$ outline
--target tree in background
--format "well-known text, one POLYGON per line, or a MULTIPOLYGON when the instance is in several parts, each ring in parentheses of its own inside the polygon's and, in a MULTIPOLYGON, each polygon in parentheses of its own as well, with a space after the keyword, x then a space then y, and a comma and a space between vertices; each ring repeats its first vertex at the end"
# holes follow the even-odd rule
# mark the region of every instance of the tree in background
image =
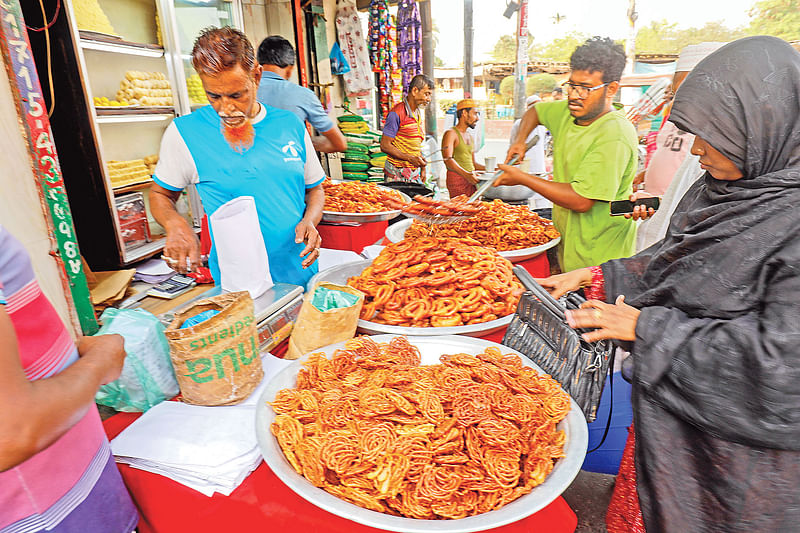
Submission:
POLYGON ((676 54, 687 45, 709 41, 728 42, 742 37, 746 35, 745 31, 741 29, 729 29, 720 22, 710 22, 699 28, 679 29, 676 23, 670 23, 665 20, 652 21, 649 26, 643 27, 637 32, 636 41, 636 50, 641 53, 660 54, 676 54))
POLYGON ((514 87, 515 83, 515 76, 507 76, 502 79, 499 88, 500 95, 503 97, 506 102, 510 102, 513 98, 514 87))
POLYGON ((441 114, 445 114, 451 107, 457 104, 457 100, 453 99, 442 98, 442 99, 437 98, 436 102, 440 109, 441 110, 441 114))
POLYGON ((529 76, 526 80, 525 86, 526 96, 529 96, 535 93, 550 93, 555 87, 557 83, 556 77, 551 74, 545 73, 540 73, 529 76))
POLYGON ((490 55, 496 62, 513 63, 516 59, 516 41, 513 35, 504 35, 499 38, 490 55))
POLYGON ((800 39, 800 2, 796 0, 763 0, 755 3, 748 13, 752 19, 747 33, 754 35, 772 35, 789 41, 800 39))
POLYGON ((529 47, 529 57, 532 59, 545 61, 568 62, 570 57, 576 48, 585 42, 591 36, 577 32, 571 32, 562 37, 541 45, 534 43, 529 47))

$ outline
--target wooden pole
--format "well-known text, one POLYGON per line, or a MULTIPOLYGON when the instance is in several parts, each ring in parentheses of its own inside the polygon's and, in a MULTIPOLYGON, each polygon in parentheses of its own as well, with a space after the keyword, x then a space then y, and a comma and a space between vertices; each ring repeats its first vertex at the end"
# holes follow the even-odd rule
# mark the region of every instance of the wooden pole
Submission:
POLYGON ((294 0, 292 4, 293 10, 295 37, 297 48, 296 52, 298 57, 297 71, 299 84, 305 87, 309 86, 308 71, 308 62, 306 54, 304 23, 304 12, 301 6, 300 0, 294 0))
POLYGON ((629 25, 629 32, 626 44, 626 54, 627 58, 625 70, 627 74, 632 74, 634 71, 635 55, 636 22, 638 18, 638 14, 636 11, 636 0, 629 0, 629 7, 627 13, 629 25))
POLYGON ((464 98, 471 98, 474 88, 473 63, 473 42, 474 38, 473 17, 473 4, 472 0, 464 0, 464 66, 463 89, 463 94, 464 98))
POLYGON ((527 47, 528 41, 527 18, 527 0, 520 0, 520 7, 518 11, 517 38, 517 60, 515 64, 514 106, 515 119, 521 119, 525 111, 525 80, 527 72, 527 47))

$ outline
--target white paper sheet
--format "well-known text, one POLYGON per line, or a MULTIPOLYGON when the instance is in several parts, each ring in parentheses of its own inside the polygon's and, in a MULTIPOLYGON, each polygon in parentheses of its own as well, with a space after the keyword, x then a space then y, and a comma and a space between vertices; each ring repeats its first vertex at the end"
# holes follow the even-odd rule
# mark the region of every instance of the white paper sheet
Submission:
POLYGON ((136 266, 136 273, 139 274, 149 276, 158 276, 170 274, 174 274, 176 272, 167 265, 165 261, 161 259, 151 259, 136 266))
POLYGON ((371 245, 365 247, 362 251, 361 255, 367 259, 375 259, 385 247, 381 245, 371 245))
POLYGON ((362 256, 355 252, 347 250, 343 250, 320 248, 320 256, 318 260, 319 266, 319 271, 323 271, 329 268, 343 264, 361 261, 364 260, 362 256))
POLYGON ((293 362, 265 353, 261 357, 264 374, 262 382, 244 402, 233 406, 207 407, 190 405, 179 402, 163 402, 153 407, 111 441, 111 446, 117 462, 128 464, 132 467, 165 476, 210 497, 216 492, 228 496, 260 464, 262 457, 257 444, 254 424, 256 404, 268 382, 278 373, 293 362))

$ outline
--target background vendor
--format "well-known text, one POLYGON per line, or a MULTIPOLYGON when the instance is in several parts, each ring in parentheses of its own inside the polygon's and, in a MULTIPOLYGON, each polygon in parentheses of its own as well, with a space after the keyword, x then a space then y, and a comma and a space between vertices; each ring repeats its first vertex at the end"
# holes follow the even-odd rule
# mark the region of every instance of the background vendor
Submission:
POLYGON ((456 115, 457 122, 454 127, 446 131, 442 139, 442 155, 447 168, 446 181, 448 191, 451 198, 461 195, 471 196, 476 190, 477 177, 474 170, 485 170, 484 166, 475 161, 473 139, 468 130, 474 129, 479 119, 479 114, 476 102, 471 99, 465 99, 457 102, 456 115))
MULTIPOLYGON (((210 215, 223 204, 240 196, 252 196, 255 200, 262 234, 267 250, 271 275, 276 282, 304 285, 316 271, 321 240, 315 226, 321 219, 324 195, 321 184, 325 176, 305 127, 293 113, 258 103, 256 95, 262 69, 255 62, 253 47, 242 32, 227 27, 206 29, 196 40, 192 53, 192 63, 199 76, 211 104, 173 121, 165 132, 150 194, 151 212, 167 233, 164 255, 172 267, 184 272, 199 265, 199 242, 186 220, 176 212, 175 202, 184 188, 194 183, 201 198, 205 212, 210 215)), ((211 248, 209 267, 216 282, 221 281, 215 247, 211 248)))
POLYGON ((388 155, 384 169, 384 179, 386 183, 399 182, 425 184, 424 168, 427 163, 425 159, 421 154, 421 147, 425 137, 425 132, 423 122, 423 109, 430 103, 434 86, 433 80, 421 74, 413 77, 409 83, 408 93, 404 101, 394 106, 387 115, 380 143, 380 149, 388 155))

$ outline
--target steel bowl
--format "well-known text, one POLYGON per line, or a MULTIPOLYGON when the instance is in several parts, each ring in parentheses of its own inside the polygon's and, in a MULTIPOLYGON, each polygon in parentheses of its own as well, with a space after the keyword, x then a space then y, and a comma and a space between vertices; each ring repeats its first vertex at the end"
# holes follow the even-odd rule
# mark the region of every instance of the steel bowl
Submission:
MULTIPOLYGON (((560 236, 544 244, 532 247, 514 250, 498 251, 499 255, 507 259, 513 263, 521 262, 532 258, 553 247, 557 246, 561 239, 560 236)), ((398 242, 403 240, 406 230, 412 225, 412 220, 406 219, 393 224, 387 227, 385 234, 386 238, 391 242, 398 242)))
MULTIPOLYGON (((398 209, 393 210, 365 213, 353 213, 330 211, 323 211, 321 222, 338 223, 359 223, 359 224, 389 220, 398 216, 402 211, 398 209)), ((411 202, 411 198, 406 194, 401 191, 380 185, 375 186, 388 191, 398 193, 401 197, 403 201, 407 203, 411 202)), ((341 183, 341 181, 337 181, 334 183, 341 183)))
MULTIPOLYGON (((531 189, 523 185, 502 185, 489 187, 484 193, 482 197, 490 199, 499 199, 504 201, 515 202, 526 200, 532 197, 536 193, 531 189)), ((478 175, 479 180, 493 179, 494 174, 482 173, 478 175)), ((534 174, 543 178, 546 174, 534 174)))
MULTIPOLYGON (((584 415, 575 401, 571 399, 571 409, 566 417, 556 428, 565 432, 564 458, 557 460, 553 469, 544 482, 525 495, 499 509, 461 519, 445 520, 425 520, 394 516, 369 510, 347 502, 313 485, 295 471, 285 458, 270 428, 276 414, 267 403, 273 401, 280 390, 296 386, 296 375, 309 355, 305 355, 280 372, 268 383, 257 404, 255 420, 258 443, 267 465, 289 488, 312 504, 333 514, 360 524, 384 530, 411 533, 463 533, 488 530, 518 521, 546 507, 568 488, 579 471, 587 451, 588 431, 584 415)), ((520 356, 523 364, 544 373, 539 367, 515 350, 486 340, 455 336, 409 337, 409 341, 420 349, 422 364, 437 364, 441 354, 458 353, 478 354, 489 347, 497 347, 504 353, 512 353, 520 356)), ((345 343, 339 343, 313 351, 322 352, 329 358, 336 349, 342 349, 345 343)), ((388 343, 393 335, 379 335, 372 338, 377 342, 388 343)))
POLYGON ((503 185, 499 186, 491 186, 484 192, 483 197, 491 199, 498 199, 506 201, 522 201, 527 199, 534 195, 536 192, 524 185, 503 185))
MULTIPOLYGON (((386 334, 420 336, 464 335, 474 337, 480 337, 507 327, 513 317, 513 313, 508 316, 477 324, 448 327, 414 327, 396 326, 359 319, 358 324, 358 331, 365 334, 386 334)), ((315 275, 308 281, 307 292, 311 292, 316 285, 321 282, 327 282, 342 285, 346 285, 349 278, 360 274, 365 268, 371 264, 373 260, 367 260, 334 266, 315 275)))

